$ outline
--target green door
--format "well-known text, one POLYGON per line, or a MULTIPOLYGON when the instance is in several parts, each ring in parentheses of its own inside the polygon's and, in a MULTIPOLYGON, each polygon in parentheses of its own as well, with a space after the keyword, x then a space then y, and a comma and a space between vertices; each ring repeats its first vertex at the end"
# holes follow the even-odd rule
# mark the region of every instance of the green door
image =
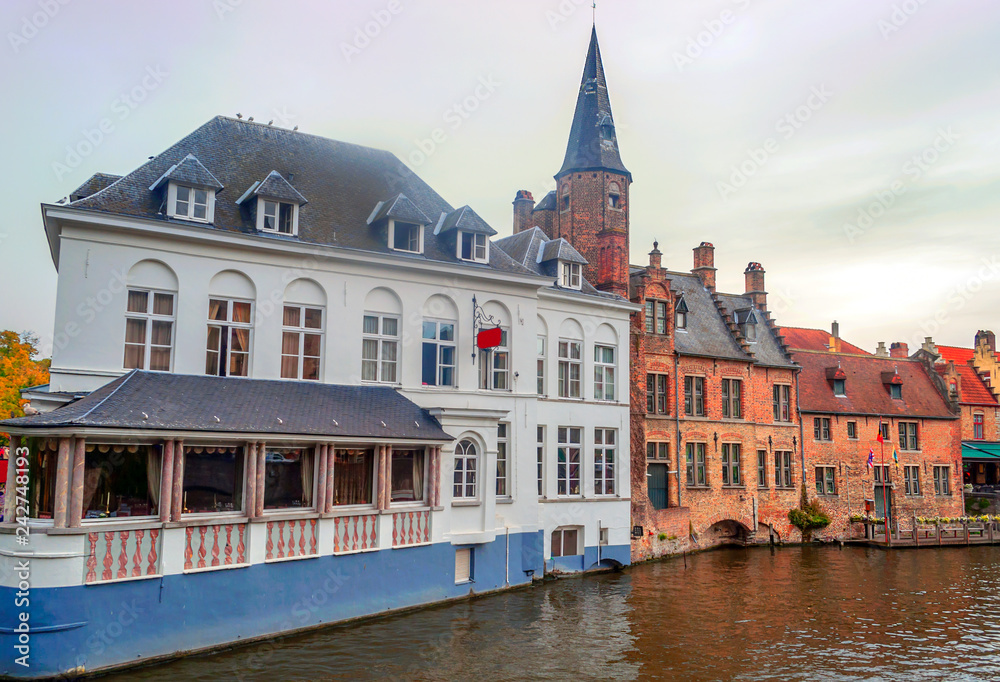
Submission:
POLYGON ((664 464, 649 464, 647 472, 648 494, 651 503, 654 509, 665 509, 668 505, 668 467, 664 464))

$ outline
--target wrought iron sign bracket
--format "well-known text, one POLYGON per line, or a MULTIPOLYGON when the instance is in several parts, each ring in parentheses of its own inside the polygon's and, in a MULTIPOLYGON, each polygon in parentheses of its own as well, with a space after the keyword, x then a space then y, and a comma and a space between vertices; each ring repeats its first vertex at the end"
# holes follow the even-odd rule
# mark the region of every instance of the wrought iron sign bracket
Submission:
POLYGON ((482 307, 478 305, 475 294, 472 299, 473 305, 473 336, 474 344, 471 356, 472 362, 475 366, 477 354, 477 350, 481 349, 478 343, 479 333, 485 329, 500 329, 500 321, 486 313, 482 307))

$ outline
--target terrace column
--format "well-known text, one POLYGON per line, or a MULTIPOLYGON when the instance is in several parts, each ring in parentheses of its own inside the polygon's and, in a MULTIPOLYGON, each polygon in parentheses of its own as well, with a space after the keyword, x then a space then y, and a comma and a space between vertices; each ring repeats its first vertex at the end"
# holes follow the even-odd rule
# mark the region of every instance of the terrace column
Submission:
POLYGON ((83 515, 83 499, 85 468, 85 456, 86 440, 82 437, 78 437, 75 442, 72 466, 70 500, 68 523, 69 527, 75 528, 80 526, 83 515))
POLYGON ((184 451, 183 440, 176 440, 174 448, 172 482, 171 509, 171 520, 176 522, 181 520, 184 506, 183 484, 184 462, 184 451))
POLYGON ((387 456, 387 446, 377 446, 378 457, 377 476, 378 474, 376 507, 379 509, 385 509, 389 507, 385 502, 386 498, 388 457, 387 456))
POLYGON ((393 449, 392 445, 385 445, 385 483, 384 492, 383 509, 389 509, 391 504, 391 499, 392 487, 391 483, 392 463, 392 455, 393 449))
POLYGON ((329 513, 333 511, 334 503, 334 479, 335 473, 334 469, 335 457, 335 444, 326 444, 325 448, 327 463, 326 477, 324 484, 326 489, 325 498, 325 507, 324 512, 329 513))
POLYGON ((257 444, 256 463, 256 498, 254 509, 255 518, 263 515, 264 501, 264 484, 265 472, 266 450, 266 443, 261 442, 257 444))
POLYGON ((12 523, 15 521, 16 503, 16 468, 17 452, 21 446, 21 436, 10 435, 9 457, 7 465, 7 471, 5 501, 3 512, 4 523, 12 523))
POLYGON ((243 507, 248 518, 253 518, 256 510, 257 470, 257 449, 258 443, 254 442, 246 443, 247 454, 246 459, 245 491, 243 507))
POLYGON ((430 479, 430 498, 429 502, 431 507, 439 507, 441 496, 440 486, 441 446, 432 446, 430 449, 430 470, 431 474, 430 479))
POLYGON ((324 513, 326 504, 326 489, 327 465, 327 446, 322 444, 315 445, 315 455, 318 462, 318 472, 317 477, 315 507, 318 513, 324 513))
POLYGON ((54 507, 54 528, 65 528, 67 523, 67 512, 69 492, 69 479, 71 468, 70 446, 71 438, 65 437, 59 439, 54 507))
POLYGON ((164 442, 163 449, 163 455, 161 463, 161 474, 159 500, 159 518, 161 522, 168 522, 170 519, 172 504, 174 457, 174 451, 175 443, 172 439, 164 442))

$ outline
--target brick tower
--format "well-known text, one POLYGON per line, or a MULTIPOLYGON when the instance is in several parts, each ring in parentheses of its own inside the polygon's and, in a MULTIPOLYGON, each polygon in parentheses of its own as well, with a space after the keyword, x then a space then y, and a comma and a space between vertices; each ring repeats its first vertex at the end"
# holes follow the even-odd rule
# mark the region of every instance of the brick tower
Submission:
POLYGON ((557 183, 552 237, 564 237, 590 262, 585 271, 586 278, 600 290, 628 297, 629 271, 629 188, 632 178, 621 160, 607 86, 595 27, 592 32, 565 157, 560 171, 554 176, 557 183))

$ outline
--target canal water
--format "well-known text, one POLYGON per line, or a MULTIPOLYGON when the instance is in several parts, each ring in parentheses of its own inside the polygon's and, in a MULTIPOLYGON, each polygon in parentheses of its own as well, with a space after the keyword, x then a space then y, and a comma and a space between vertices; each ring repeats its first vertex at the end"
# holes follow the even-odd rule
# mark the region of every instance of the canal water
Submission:
POLYGON ((122 673, 105 680, 477 680, 563 680, 586 679, 639 680, 979 680, 1000 678, 1000 550, 993 547, 893 550, 810 546, 720 550, 638 566, 624 573, 554 581, 536 587, 347 626, 122 673))

